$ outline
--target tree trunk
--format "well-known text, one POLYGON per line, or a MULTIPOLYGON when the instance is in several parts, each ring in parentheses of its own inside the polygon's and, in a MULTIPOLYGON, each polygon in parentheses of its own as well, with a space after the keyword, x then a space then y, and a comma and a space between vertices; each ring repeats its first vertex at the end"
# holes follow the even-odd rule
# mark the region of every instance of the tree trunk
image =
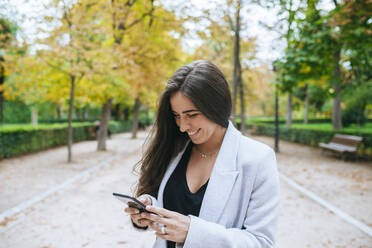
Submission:
POLYGON ((61 109, 62 109, 61 105, 58 104, 57 107, 56 111, 57 109, 57 119, 60 120, 61 120, 61 109))
POLYGON ((237 92, 239 85, 239 74, 241 78, 240 57, 240 0, 237 3, 235 17, 235 27, 234 54, 234 59, 233 80, 233 89, 232 110, 232 114, 231 118, 232 122, 236 125, 235 117, 236 113, 237 93, 237 92))
POLYGON ((266 117, 267 116, 266 109, 266 105, 263 101, 260 105, 263 113, 263 116, 266 117))
POLYGON ((84 120, 89 120, 90 116, 89 115, 88 107, 86 107, 84 113, 84 120))
POLYGON ((279 152, 279 118, 279 114, 278 93, 278 86, 276 81, 275 86, 275 114, 274 131, 274 148, 275 152, 279 152))
POLYGON ((110 121, 111 110, 112 98, 111 98, 106 101, 106 102, 102 107, 101 118, 99 130, 98 134, 98 138, 97 151, 102 151, 106 150, 106 141, 108 133, 109 119, 110 121))
POLYGON ((304 124, 308 124, 308 120, 309 108, 309 102, 310 98, 309 93, 309 89, 308 91, 309 86, 310 85, 306 84, 305 89, 305 102, 304 119, 304 124))
POLYGON ((132 135, 132 139, 136 139, 137 138, 137 134, 139 122, 139 113, 140 103, 141 105, 139 98, 137 97, 135 101, 135 103, 133 111, 133 118, 132 135))
POLYGON ((70 81, 71 85, 70 92, 69 109, 68 114, 68 144, 67 149, 68 147, 68 161, 69 163, 72 162, 72 148, 73 138, 72 123, 72 119, 74 99, 75 77, 74 75, 70 75, 70 81))
POLYGON ((81 113, 82 121, 86 122, 84 121, 86 121, 86 116, 87 108, 85 105, 82 109, 82 115, 81 113))
POLYGON ((245 130, 246 130, 245 126, 246 122, 245 113, 245 109, 244 92, 244 86, 241 77, 241 73, 240 76, 240 94, 241 112, 241 123, 240 130, 243 135, 245 134, 245 130))
POLYGON ((129 108, 127 107, 123 110, 124 120, 124 121, 128 121, 129 119, 129 108))
POLYGON ((37 126, 38 124, 38 108, 35 106, 34 105, 31 109, 31 122, 33 126, 37 126))
POLYGON ((76 108, 75 110, 76 118, 77 120, 81 121, 81 109, 80 108, 76 108))
POLYGON ((286 124, 289 128, 292 124, 292 94, 290 93, 288 94, 287 107, 287 113, 286 120, 286 124))
POLYGON ((119 103, 115 105, 115 109, 114 111, 115 115, 114 119, 115 117, 115 121, 119 121, 121 116, 120 103, 119 103))
MULTIPOLYGON (((0 90, 0 123, 3 123, 3 113, 4 99, 3 90, 0 90)), ((4 84, 5 80, 5 69, 1 62, 0 64, 0 89, 3 84, 4 84)), ((3 61, 2 57, 0 61, 3 62, 3 61)))
POLYGON ((332 118, 333 128, 336 130, 341 130, 342 128, 342 122, 341 103, 342 102, 341 95, 341 86, 339 85, 335 85, 334 88, 336 97, 333 100, 332 114, 332 118))
POLYGON ((342 100, 341 95, 341 72, 339 63, 340 61, 340 57, 341 49, 338 49, 334 54, 333 56, 335 65, 333 77, 334 82, 333 84, 333 88, 335 92, 335 98, 333 99, 332 114, 332 118, 333 128, 336 130, 341 130, 342 128, 342 119, 341 104, 342 100))

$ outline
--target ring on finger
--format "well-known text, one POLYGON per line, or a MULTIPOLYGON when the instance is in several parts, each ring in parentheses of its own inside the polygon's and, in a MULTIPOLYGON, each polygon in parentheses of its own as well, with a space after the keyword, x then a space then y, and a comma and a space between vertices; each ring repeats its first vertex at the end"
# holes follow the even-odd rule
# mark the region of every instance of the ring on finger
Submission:
POLYGON ((164 234, 162 235, 166 234, 165 228, 167 227, 163 226, 161 228, 161 234, 164 234))

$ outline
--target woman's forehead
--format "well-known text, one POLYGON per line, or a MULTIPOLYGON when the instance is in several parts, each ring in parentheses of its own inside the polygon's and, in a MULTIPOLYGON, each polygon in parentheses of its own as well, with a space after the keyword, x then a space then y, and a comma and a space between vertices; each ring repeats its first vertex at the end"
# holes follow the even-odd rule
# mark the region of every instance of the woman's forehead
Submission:
POLYGON ((182 113, 187 112, 198 111, 198 110, 189 98, 181 93, 182 92, 175 92, 170 98, 170 102, 171 108, 173 112, 182 113))

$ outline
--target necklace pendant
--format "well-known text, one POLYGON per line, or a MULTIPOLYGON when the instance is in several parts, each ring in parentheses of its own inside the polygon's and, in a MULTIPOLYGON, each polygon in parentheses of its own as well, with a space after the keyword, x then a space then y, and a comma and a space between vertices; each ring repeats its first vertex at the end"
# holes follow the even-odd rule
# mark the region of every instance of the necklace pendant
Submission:
POLYGON ((202 158, 206 158, 208 156, 205 154, 201 154, 202 158))

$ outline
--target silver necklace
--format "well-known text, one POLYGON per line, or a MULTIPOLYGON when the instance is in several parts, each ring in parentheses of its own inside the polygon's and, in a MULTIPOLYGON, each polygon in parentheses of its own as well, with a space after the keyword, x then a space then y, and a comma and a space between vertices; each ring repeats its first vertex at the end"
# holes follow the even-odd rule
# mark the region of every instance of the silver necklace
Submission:
POLYGON ((197 152, 200 154, 201 158, 207 158, 212 156, 216 154, 218 150, 215 151, 211 153, 204 153, 200 151, 197 147, 198 146, 194 146, 197 152))

